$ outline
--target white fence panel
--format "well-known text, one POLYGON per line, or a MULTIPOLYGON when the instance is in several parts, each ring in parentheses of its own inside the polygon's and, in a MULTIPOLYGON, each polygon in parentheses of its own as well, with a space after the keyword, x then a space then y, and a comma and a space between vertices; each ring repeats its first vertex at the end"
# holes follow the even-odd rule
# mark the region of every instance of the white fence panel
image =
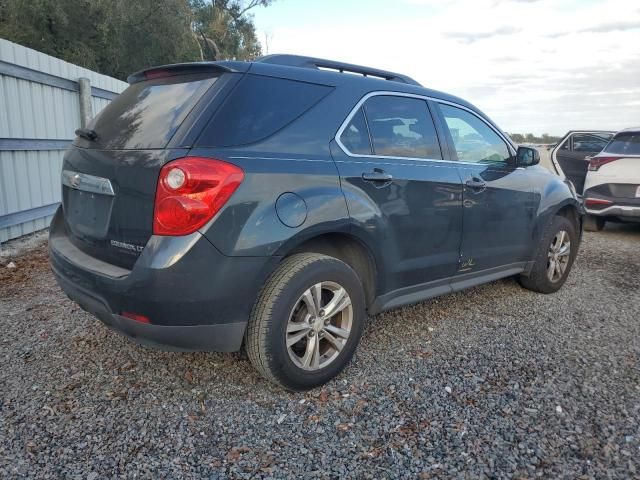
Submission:
POLYGON ((64 151, 80 124, 80 111, 77 79, 84 77, 90 79, 92 90, 92 107, 94 116, 128 86, 126 83, 5 40, 0 38, 0 243, 47 227, 60 200, 60 183, 59 178, 64 151))

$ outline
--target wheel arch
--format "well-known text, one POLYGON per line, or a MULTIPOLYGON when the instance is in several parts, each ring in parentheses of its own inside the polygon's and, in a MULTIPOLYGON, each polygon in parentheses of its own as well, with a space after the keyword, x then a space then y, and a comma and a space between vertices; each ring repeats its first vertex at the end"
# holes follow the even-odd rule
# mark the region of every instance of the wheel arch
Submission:
POLYGON ((562 206, 558 208, 553 216, 564 216, 573 223, 576 227, 578 234, 580 234, 582 230, 582 225, 583 217, 578 206, 570 203, 562 206))
POLYGON ((343 261, 353 269, 361 280, 365 293, 366 305, 370 306, 375 300, 378 275, 378 270, 374 255, 366 245, 358 238, 348 233, 342 232, 327 232, 302 240, 296 244, 290 246, 285 252, 281 252, 283 259, 298 253, 317 253, 327 255, 343 261))

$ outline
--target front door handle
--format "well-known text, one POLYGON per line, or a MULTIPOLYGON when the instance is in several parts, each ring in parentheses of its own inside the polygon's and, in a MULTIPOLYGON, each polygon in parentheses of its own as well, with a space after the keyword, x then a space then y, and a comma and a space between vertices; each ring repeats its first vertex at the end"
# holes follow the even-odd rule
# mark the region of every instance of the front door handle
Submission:
POLYGON ((474 190, 484 190, 486 187, 486 183, 478 178, 473 177, 475 178, 466 181, 466 186, 474 190))
POLYGON ((371 172, 367 172, 362 174, 362 179, 369 182, 382 183, 388 183, 393 180, 393 176, 381 169, 376 168, 371 172))

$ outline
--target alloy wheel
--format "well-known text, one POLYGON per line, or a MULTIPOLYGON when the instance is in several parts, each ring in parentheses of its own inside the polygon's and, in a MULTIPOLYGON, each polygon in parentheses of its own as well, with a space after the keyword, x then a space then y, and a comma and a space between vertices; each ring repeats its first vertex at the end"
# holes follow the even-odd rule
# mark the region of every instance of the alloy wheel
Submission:
POLYGON ((550 245, 548 253, 547 271, 547 275, 550 281, 555 283, 562 279, 569 263, 569 261, 571 250, 571 246, 569 234, 564 230, 560 230, 554 237, 550 245))
POLYGON ((353 322, 353 306, 348 293, 342 286, 334 282, 326 281, 314 284, 303 293, 294 306, 289 317, 286 330, 286 343, 289 356, 296 366, 305 370, 315 371, 324 368, 336 359, 346 344, 350 335, 353 322))

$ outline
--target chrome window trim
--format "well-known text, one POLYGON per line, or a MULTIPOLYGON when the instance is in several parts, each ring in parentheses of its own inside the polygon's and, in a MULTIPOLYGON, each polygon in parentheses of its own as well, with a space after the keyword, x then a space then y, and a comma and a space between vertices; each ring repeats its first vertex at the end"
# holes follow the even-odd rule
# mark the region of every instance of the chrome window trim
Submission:
POLYGON ((396 156, 389 156, 370 154, 355 154, 350 152, 339 139, 348 125, 357 112, 368 99, 377 96, 392 96, 414 98, 426 101, 430 100, 435 102, 452 106, 469 112, 493 130, 506 144, 509 151, 512 155, 516 154, 514 146, 502 133, 472 110, 462 105, 449 101, 423 95, 400 92, 388 91, 375 91, 364 95, 357 103, 344 120, 337 132, 334 138, 339 147, 347 156, 355 158, 394 159, 434 162, 441 162, 471 165, 480 165, 480 162, 466 162, 457 160, 435 159, 410 157, 396 156))
POLYGON ((104 195, 115 196, 114 190, 110 180, 105 178, 77 172, 69 170, 63 170, 61 176, 62 184, 73 189, 104 195))

